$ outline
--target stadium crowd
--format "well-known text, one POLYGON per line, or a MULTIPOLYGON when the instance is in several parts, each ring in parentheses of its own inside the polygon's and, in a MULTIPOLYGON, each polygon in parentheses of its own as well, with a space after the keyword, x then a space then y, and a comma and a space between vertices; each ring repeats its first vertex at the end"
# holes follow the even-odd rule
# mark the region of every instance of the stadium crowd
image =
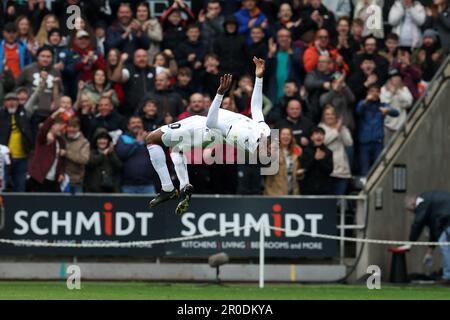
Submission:
MULTIPOLYGON (((266 59, 263 111, 268 125, 280 130, 280 169, 277 175, 262 177, 259 164, 189 164, 188 168, 191 181, 198 193, 253 194, 279 195, 296 194, 348 194, 352 176, 365 176, 385 145, 406 119, 408 110, 421 95, 450 50, 450 9, 448 0, 225 0, 166 1, 169 7, 157 17, 147 2, 106 0, 28 1, 0 1, 0 73, 0 190, 19 192, 101 192, 152 193, 159 189, 158 178, 152 167, 144 140, 146 133, 166 124, 194 115, 205 115, 218 87, 220 75, 231 72, 235 80, 232 90, 223 102, 223 108, 251 116, 250 100, 254 83, 252 56, 266 59), (81 17, 74 17, 70 5, 77 5, 81 10, 81 17)), ((228 154, 236 155, 234 148, 224 146, 228 154)))

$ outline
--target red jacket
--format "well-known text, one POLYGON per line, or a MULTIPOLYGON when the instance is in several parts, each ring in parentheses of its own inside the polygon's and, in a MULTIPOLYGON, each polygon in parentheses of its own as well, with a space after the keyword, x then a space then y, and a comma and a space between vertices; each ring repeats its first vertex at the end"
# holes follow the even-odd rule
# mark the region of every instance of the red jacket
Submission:
MULTIPOLYGON (((45 120, 37 135, 35 148, 29 169, 29 173, 32 178, 40 183, 43 183, 55 159, 56 151, 56 141, 50 144, 47 144, 47 134, 55 121, 51 116, 45 120)), ((65 168, 65 163, 64 158, 58 155, 58 161, 56 171, 56 180, 60 174, 64 174, 65 168)), ((61 137, 56 137, 59 143, 60 149, 65 149, 65 140, 61 137)))
MULTIPOLYGON (((304 64, 304 68, 307 73, 312 72, 317 66, 320 54, 317 48, 313 43, 305 51, 303 56, 304 64)), ((328 51, 332 60, 335 62, 338 57, 342 58, 336 48, 329 47, 328 51)), ((334 71, 338 71, 342 73, 348 74, 350 69, 348 65, 344 61, 341 67, 336 66, 334 71)))
POLYGON ((75 69, 80 75, 80 80, 85 81, 93 80, 95 71, 98 69, 106 70, 106 63, 104 58, 102 54, 98 50, 94 50, 89 48, 85 50, 82 50, 78 48, 73 49, 77 58, 74 65, 75 69), (87 64, 87 65, 82 62, 84 57, 87 56, 90 51, 93 51, 97 58, 95 62, 91 65, 87 64))

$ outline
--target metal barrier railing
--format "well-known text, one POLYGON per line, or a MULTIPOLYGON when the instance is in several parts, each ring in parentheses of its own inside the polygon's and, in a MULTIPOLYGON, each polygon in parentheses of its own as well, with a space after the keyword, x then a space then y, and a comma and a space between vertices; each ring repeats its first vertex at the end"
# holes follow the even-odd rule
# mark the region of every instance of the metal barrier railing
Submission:
POLYGON ((405 122, 401 125, 400 129, 395 132, 393 136, 385 147, 384 147, 382 152, 372 166, 367 175, 367 182, 364 187, 364 192, 368 194, 368 186, 374 185, 368 182, 381 164, 387 165, 392 158, 388 158, 388 153, 394 146, 398 138, 401 136, 406 139, 414 128, 419 119, 414 119, 418 112, 427 110, 434 100, 435 98, 435 93, 438 92, 450 75, 445 75, 445 71, 450 63, 450 54, 441 65, 431 81, 429 86, 424 94, 417 100, 409 113, 405 122))

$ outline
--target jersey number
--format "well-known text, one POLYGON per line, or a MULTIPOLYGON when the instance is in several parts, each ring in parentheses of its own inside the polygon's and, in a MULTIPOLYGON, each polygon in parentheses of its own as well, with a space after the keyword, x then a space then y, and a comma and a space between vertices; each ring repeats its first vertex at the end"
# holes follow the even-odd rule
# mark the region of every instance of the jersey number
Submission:
POLYGON ((179 123, 171 123, 173 124, 169 124, 169 128, 173 129, 177 129, 181 127, 181 124, 179 123))

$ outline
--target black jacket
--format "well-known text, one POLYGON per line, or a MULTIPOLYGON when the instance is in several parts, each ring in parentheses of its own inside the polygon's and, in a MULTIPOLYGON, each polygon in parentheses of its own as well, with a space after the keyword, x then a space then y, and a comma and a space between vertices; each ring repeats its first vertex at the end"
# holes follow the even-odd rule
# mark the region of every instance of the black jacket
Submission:
POLYGON ((450 223, 450 193, 443 191, 433 191, 420 194, 417 199, 418 204, 415 210, 415 219, 411 227, 410 236, 410 241, 417 241, 425 226, 428 227, 430 231, 430 236, 429 238, 430 242, 437 242, 441 234, 450 223))
MULTIPOLYGON (((244 37, 236 32, 232 34, 226 32, 225 25, 224 27, 225 33, 217 38, 214 44, 213 48, 214 52, 219 56, 221 71, 224 73, 230 73, 236 76, 240 76, 245 73, 248 68, 247 64, 248 60, 248 56, 247 49, 244 37)), ((225 19, 224 25, 232 20, 232 17, 225 19)))
POLYGON ((139 104, 140 108, 143 108, 144 102, 151 98, 155 100, 158 110, 158 114, 164 117, 168 112, 174 119, 180 114, 185 111, 185 108, 181 96, 172 89, 166 89, 168 90, 155 91, 144 96, 141 100, 139 104))
POLYGON ((81 121, 81 129, 83 133, 88 139, 92 139, 95 132, 98 128, 103 128, 109 131, 122 130, 124 133, 127 129, 127 122, 126 118, 114 110, 109 116, 103 117, 99 115, 93 116, 81 115, 80 119, 81 121))
POLYGON ((302 182, 301 189, 301 194, 312 195, 322 195, 331 194, 332 188, 331 179, 330 175, 333 170, 333 152, 323 145, 319 147, 310 146, 304 149, 304 151, 301 157, 301 166, 305 171, 305 176, 302 182), (315 159, 316 148, 320 148, 326 154, 324 159, 320 160, 315 159))
POLYGON ((303 137, 309 139, 313 128, 313 124, 310 119, 304 116, 301 116, 299 120, 295 122, 286 118, 283 119, 277 122, 275 127, 279 129, 284 128, 288 128, 292 129, 295 138, 297 143, 301 146, 301 138, 303 137))
MULTIPOLYGON (((19 107, 15 113, 16 124, 22 134, 23 144, 24 144, 25 152, 28 153, 33 149, 34 141, 31 130, 31 126, 30 121, 25 112, 24 108, 19 106, 19 107)), ((0 144, 4 145, 8 145, 12 128, 12 119, 11 115, 6 108, 0 108, 0 144)))
POLYGON ((134 65, 130 65, 125 68, 130 72, 130 76, 127 82, 123 85, 124 99, 124 103, 122 104, 122 108, 121 113, 127 116, 129 116, 133 114, 137 111, 141 98, 147 94, 154 91, 154 83, 156 75, 156 71, 154 67, 148 67, 144 69, 137 69, 134 65))

